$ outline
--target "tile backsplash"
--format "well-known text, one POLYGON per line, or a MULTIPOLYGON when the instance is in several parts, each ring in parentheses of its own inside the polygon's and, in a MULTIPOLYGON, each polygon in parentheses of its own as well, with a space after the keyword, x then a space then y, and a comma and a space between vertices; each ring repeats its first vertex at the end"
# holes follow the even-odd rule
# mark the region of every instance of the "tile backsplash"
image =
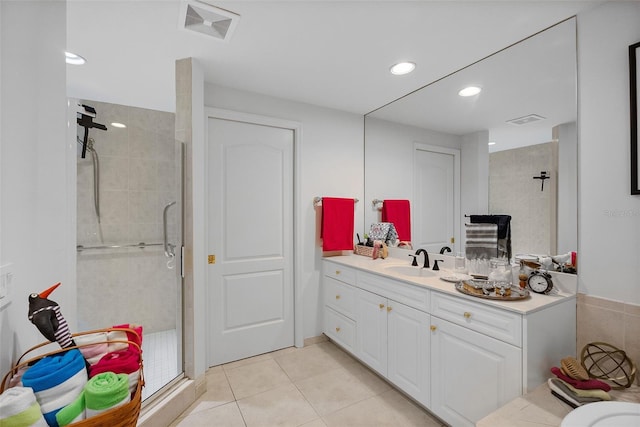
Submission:
MULTIPOLYGON (((637 366, 640 361, 640 306, 587 295, 579 293, 577 309, 577 357, 580 358, 580 353, 586 344, 592 342, 605 342, 625 351, 627 355, 637 366)), ((635 383, 640 385, 640 380, 636 374, 635 383)))

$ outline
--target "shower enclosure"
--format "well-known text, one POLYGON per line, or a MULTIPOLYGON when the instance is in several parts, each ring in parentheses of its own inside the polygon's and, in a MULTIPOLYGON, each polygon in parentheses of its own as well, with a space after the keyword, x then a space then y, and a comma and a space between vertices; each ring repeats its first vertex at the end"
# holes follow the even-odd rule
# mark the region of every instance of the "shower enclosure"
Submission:
POLYGON ((182 376, 182 288, 181 284, 182 178, 183 148, 175 139, 175 114, 87 100, 81 102, 96 109, 96 122, 104 123, 108 130, 90 129, 85 159, 81 156, 84 127, 78 125, 77 190, 77 258, 78 324, 81 331, 129 323, 143 326, 143 351, 146 386, 143 390, 143 400, 182 376))

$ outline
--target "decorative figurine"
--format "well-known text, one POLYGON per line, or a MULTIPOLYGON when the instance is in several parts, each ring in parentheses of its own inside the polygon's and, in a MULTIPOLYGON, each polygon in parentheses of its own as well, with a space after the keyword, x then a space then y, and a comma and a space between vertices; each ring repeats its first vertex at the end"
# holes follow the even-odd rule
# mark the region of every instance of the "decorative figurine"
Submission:
POLYGON ((47 298, 61 283, 60 282, 40 293, 32 293, 29 297, 29 305, 28 318, 49 341, 57 341, 62 348, 70 347, 75 345, 67 323, 61 312, 60 306, 55 302, 47 298))

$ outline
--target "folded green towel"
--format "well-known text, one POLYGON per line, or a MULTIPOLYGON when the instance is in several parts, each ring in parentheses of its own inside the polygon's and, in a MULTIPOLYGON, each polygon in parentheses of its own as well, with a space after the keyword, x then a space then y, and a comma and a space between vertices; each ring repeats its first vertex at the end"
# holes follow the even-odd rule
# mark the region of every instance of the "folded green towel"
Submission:
POLYGON ((56 413, 56 419, 60 427, 62 427, 73 423, 74 422, 79 421, 85 419, 85 403, 84 390, 78 397, 77 399, 70 404, 64 407, 56 413))
POLYGON ((87 412, 87 418, 91 414, 104 411, 129 401, 130 397, 129 390, 129 380, 127 374, 116 374, 112 372, 105 372, 92 377, 85 386, 85 401, 87 412))

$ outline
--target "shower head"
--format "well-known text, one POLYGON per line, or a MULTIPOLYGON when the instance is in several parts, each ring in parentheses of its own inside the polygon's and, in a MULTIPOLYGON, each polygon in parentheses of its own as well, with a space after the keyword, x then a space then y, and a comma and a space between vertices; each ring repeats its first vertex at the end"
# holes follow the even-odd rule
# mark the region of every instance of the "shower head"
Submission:
POLYGON ((93 107, 83 104, 78 104, 82 111, 78 111, 77 124, 85 128, 84 131, 83 146, 81 158, 86 158, 86 153, 88 138, 89 128, 95 128, 106 131, 107 127, 102 124, 94 122, 93 120, 96 116, 96 111, 93 107))

